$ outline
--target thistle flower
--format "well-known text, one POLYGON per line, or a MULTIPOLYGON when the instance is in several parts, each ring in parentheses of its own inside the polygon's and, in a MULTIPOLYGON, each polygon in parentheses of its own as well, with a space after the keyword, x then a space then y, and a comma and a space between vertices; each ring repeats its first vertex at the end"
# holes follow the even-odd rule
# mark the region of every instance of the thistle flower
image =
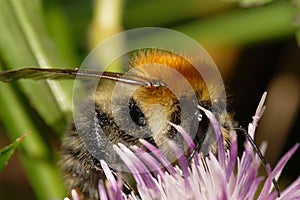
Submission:
MULTIPOLYGON (((137 193, 125 194, 122 191, 122 180, 116 180, 105 162, 101 160, 101 165, 107 177, 107 182, 100 181, 99 186, 100 199, 134 200, 141 199, 145 200, 160 199, 168 200, 185 199, 207 199, 211 200, 240 199, 251 199, 270 200, 277 199, 290 200, 300 199, 300 176, 278 196, 277 191, 273 191, 272 179, 278 179, 282 170, 287 162, 297 149, 299 145, 298 143, 288 151, 279 161, 273 170, 267 170, 267 178, 257 176, 260 165, 260 160, 253 150, 251 145, 246 142, 244 151, 240 159, 238 153, 237 137, 235 132, 231 130, 230 137, 230 148, 225 151, 222 135, 217 121, 211 112, 200 107, 210 120, 218 140, 218 151, 217 155, 211 153, 204 157, 200 154, 195 155, 190 165, 178 146, 170 140, 169 144, 179 161, 179 166, 172 166, 160 151, 151 144, 141 138, 140 142, 153 154, 151 154, 136 146, 129 148, 121 144, 113 147, 119 155, 132 174, 137 184, 137 193), (262 190, 258 190, 259 184, 263 184, 262 190), (165 165, 165 170, 162 170, 161 164, 165 165)), ((253 118, 253 122, 249 124, 248 129, 249 134, 254 137, 255 130, 258 122, 265 108, 263 105, 265 100, 266 94, 264 95, 253 118)), ((173 125, 183 137, 191 150, 195 145, 189 135, 179 126, 173 125)), ((73 199, 79 199, 75 191, 72 191, 73 199)), ((266 150, 266 145, 263 145, 262 151, 266 150)))

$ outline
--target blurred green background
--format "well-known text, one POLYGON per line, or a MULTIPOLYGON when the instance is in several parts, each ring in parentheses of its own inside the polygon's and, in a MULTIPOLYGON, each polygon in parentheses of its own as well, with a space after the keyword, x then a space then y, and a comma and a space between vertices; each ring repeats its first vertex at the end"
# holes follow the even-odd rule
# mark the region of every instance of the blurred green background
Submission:
MULTIPOLYGON (((213 0, 190 0, 186 1, 176 0, 126 0, 88 0, 84 1, 74 0, 0 0, 0 65, 1 71, 9 69, 34 66, 39 67, 72 68, 79 67, 84 58, 97 44, 113 34, 132 28, 151 26, 170 28, 184 33, 198 41, 210 54, 216 63, 224 79, 228 92, 230 110, 234 111, 236 119, 246 128, 264 91, 268 91, 267 110, 260 124, 256 138, 257 144, 266 139, 269 145, 266 157, 273 166, 280 156, 295 143, 300 141, 300 120, 299 116, 300 88, 300 0, 283 1, 277 0, 233 0, 229 1, 213 0)), ((0 199, 62 199, 67 193, 63 186, 57 163, 60 141, 71 115, 72 81, 35 81, 26 80, 8 84, 0 83, 0 148, 5 146, 25 133, 29 133, 13 156, 6 168, 0 174, 0 199)), ((300 174, 300 154, 299 150, 283 172, 284 176, 279 183, 283 188, 300 174)))

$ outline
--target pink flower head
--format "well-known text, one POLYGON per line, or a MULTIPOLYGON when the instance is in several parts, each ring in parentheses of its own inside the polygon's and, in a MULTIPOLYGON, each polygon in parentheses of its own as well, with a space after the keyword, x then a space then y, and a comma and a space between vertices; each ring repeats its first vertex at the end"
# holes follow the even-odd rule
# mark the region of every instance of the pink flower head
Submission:
MULTIPOLYGON (((172 141, 168 142, 170 147, 178 158, 179 166, 173 166, 157 148, 148 142, 141 139, 140 142, 152 153, 150 154, 141 148, 135 146, 129 148, 121 144, 114 146, 115 150, 131 172, 137 184, 137 193, 123 194, 122 179, 116 180, 105 162, 101 160, 101 165, 107 178, 106 182, 100 181, 99 186, 100 197, 102 200, 111 199, 125 200, 126 199, 134 200, 138 199, 147 200, 159 199, 170 200, 192 199, 215 200, 230 200, 235 199, 239 200, 250 199, 271 200, 275 199, 290 200, 295 200, 300 199, 300 176, 278 196, 277 191, 273 191, 272 179, 277 179, 287 162, 297 149, 299 144, 294 145, 279 161, 273 170, 269 170, 267 178, 257 176, 261 161, 255 153, 250 145, 246 142, 244 151, 240 159, 238 156, 237 134, 232 130, 230 133, 230 148, 225 150, 222 136, 219 124, 214 116, 210 111, 200 107, 209 119, 215 132, 217 140, 218 151, 217 156, 211 152, 208 156, 203 157, 201 153, 194 156, 190 165, 178 146, 172 141), (257 189, 261 183, 263 186, 261 190, 257 189), (164 171, 161 166, 166 166, 164 171)), ((253 138, 257 124, 265 108, 263 105, 265 100, 266 95, 265 93, 253 118, 253 122, 248 125, 248 132, 253 138)), ((172 124, 182 135, 189 148, 193 149, 195 145, 189 134, 184 131, 180 126, 172 124)), ((73 191, 73 199, 79 199, 73 191)))

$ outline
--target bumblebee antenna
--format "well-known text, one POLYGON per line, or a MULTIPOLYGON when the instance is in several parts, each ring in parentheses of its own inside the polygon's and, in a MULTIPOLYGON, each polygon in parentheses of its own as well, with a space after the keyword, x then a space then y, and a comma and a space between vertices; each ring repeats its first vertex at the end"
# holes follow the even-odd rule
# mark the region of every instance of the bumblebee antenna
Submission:
POLYGON ((153 79, 146 77, 140 76, 136 74, 126 74, 114 72, 110 72, 93 70, 79 70, 78 68, 72 69, 66 69, 44 68, 19 68, 21 69, 16 69, 0 72, 0 81, 5 82, 9 82, 14 81, 20 79, 33 79, 37 80, 42 79, 73 79, 78 78, 83 80, 85 79, 89 80, 90 79, 103 79, 120 82, 132 85, 135 85, 147 87, 164 87, 168 86, 161 80, 153 79))
MULTIPOLYGON (((268 167, 266 167, 270 165, 269 164, 265 158, 260 150, 255 143, 253 139, 250 135, 245 128, 241 127, 236 127, 232 129, 243 132, 244 135, 254 149, 256 153, 257 153, 259 157, 262 162, 262 164, 265 170, 268 171, 268 167)), ((272 180, 272 182, 278 194, 278 197, 280 197, 280 191, 278 183, 274 177, 272 180)))

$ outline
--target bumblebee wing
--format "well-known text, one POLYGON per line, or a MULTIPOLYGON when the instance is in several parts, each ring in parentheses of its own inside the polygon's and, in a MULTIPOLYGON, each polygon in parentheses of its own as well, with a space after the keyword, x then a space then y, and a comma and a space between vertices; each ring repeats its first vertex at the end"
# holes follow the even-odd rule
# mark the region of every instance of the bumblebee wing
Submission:
POLYGON ((104 79, 121 82, 134 85, 139 85, 149 87, 147 86, 152 86, 158 82, 156 81, 151 81, 147 80, 147 78, 131 74, 127 74, 112 72, 105 72, 93 70, 66 69, 42 68, 23 68, 19 69, 11 70, 0 72, 0 81, 5 82, 9 82, 14 81, 20 79, 32 79, 36 80, 41 79, 73 79, 77 78, 82 79, 93 79, 97 78, 100 79, 104 79))

